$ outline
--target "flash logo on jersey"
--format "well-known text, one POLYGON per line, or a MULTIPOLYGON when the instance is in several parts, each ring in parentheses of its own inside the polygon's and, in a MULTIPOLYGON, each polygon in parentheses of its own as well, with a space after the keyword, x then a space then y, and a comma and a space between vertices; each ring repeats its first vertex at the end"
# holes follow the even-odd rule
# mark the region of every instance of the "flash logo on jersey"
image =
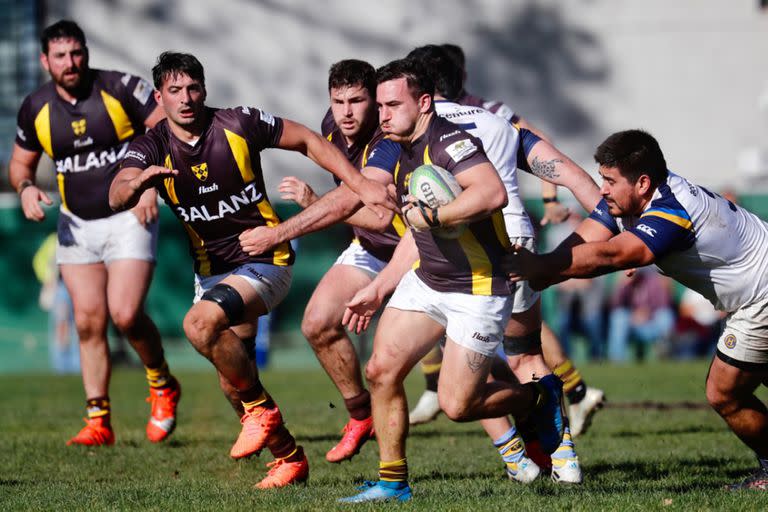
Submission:
POLYGON ((197 178, 201 181, 205 181, 208 176, 208 167, 207 163, 203 163, 196 166, 191 167, 192 171, 196 178, 197 178))
POLYGON ((86 130, 86 119, 79 119, 81 120, 72 121, 71 124, 73 131, 76 136, 81 136, 85 134, 86 130))

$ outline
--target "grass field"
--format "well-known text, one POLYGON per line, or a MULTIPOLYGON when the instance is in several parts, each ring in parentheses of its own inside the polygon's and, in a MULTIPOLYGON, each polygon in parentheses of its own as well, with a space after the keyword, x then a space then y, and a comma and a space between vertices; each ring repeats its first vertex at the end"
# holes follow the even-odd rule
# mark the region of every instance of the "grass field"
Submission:
MULTIPOLYGON (((127 509, 174 510, 312 510, 341 508, 334 501, 353 492, 355 483, 375 478, 378 458, 375 444, 369 444, 354 461, 337 466, 324 462, 324 452, 334 444, 346 417, 337 394, 321 370, 264 373, 263 381, 279 403, 290 428, 304 446, 311 464, 309 485, 266 492, 251 489, 265 473, 270 456, 238 462, 228 459, 228 451, 240 428, 236 417, 219 393, 213 372, 180 373, 184 393, 180 408, 180 425, 171 441, 156 447, 144 439, 147 406, 142 371, 120 370, 114 374, 111 397, 118 444, 108 449, 66 448, 63 443, 81 427, 82 393, 78 377, 30 376, 0 376, 0 510, 122 510, 127 509)), ((703 388, 706 363, 657 363, 647 366, 586 366, 581 369, 591 384, 605 389, 611 405, 598 414, 591 430, 576 442, 585 475, 585 484, 570 488, 542 479, 526 487, 506 480, 498 455, 476 424, 454 424, 443 417, 431 424, 411 430, 409 460, 414 499, 406 508, 417 510, 767 510, 768 493, 750 492, 728 493, 721 486, 736 480, 755 467, 754 459, 711 410, 704 407, 703 388), (672 405, 659 408, 648 401, 672 405)), ((414 401, 420 392, 420 378, 412 377, 408 382, 410 398, 414 401)), ((356 506, 363 510, 395 506, 356 506)))

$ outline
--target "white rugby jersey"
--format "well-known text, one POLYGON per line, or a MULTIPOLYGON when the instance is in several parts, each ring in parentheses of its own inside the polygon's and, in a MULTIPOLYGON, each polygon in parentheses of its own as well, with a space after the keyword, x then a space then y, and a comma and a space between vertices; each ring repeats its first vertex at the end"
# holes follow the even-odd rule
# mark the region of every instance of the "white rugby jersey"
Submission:
POLYGON ((641 216, 615 218, 610 215, 605 200, 600 202, 590 216, 617 234, 622 231, 630 231, 644 242, 656 257, 656 265, 660 271, 706 297, 718 309, 730 312, 767 297, 768 291, 768 225, 752 213, 711 192, 705 188, 691 183, 679 176, 670 172, 666 181, 655 192, 641 216))
POLYGON ((503 210, 507 232, 510 237, 533 237, 534 233, 530 219, 524 209, 517 180, 517 161, 520 142, 520 135, 518 129, 502 118, 480 107, 460 105, 454 102, 437 100, 435 106, 437 115, 450 121, 481 140, 487 156, 500 175, 508 194, 508 204, 503 210))

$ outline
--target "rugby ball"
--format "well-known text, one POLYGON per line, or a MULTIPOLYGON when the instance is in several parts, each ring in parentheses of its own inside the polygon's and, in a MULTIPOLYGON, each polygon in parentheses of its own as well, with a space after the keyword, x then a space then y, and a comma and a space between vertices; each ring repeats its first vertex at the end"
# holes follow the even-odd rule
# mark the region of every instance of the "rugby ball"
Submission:
MULTIPOLYGON (((448 171, 438 166, 426 164, 417 168, 412 172, 409 183, 409 194, 434 208, 450 203, 461 193, 462 189, 453 175, 448 171)), ((442 238, 452 239, 459 238, 466 228, 466 224, 448 227, 441 227, 431 230, 435 235, 442 238)))

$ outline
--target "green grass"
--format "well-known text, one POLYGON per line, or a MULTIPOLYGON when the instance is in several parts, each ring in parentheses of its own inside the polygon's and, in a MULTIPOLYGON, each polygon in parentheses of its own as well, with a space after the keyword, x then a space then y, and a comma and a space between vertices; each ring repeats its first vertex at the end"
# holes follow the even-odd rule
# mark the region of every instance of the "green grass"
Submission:
MULTIPOLYGON (((343 406, 327 378, 318 370, 265 372, 263 380, 280 405, 288 425, 305 448, 311 463, 310 485, 267 492, 254 491, 251 486, 263 477, 269 456, 235 463, 227 453, 239 430, 238 420, 219 392, 213 371, 180 373, 184 390, 179 427, 169 442, 155 447, 143 438, 148 405, 142 403, 146 390, 141 371, 121 370, 115 373, 111 392, 117 445, 106 449, 65 448, 64 443, 80 426, 82 395, 79 377, 28 376, 0 376, 0 510, 57 510, 291 510, 350 509, 335 505, 336 498, 351 494, 356 483, 376 477, 377 449, 372 442, 351 462, 333 466, 324 461, 324 452, 334 444, 345 419, 343 406)), ((711 410, 705 409, 608 407, 598 414, 591 430, 576 442, 586 479, 581 487, 567 487, 542 479, 527 487, 508 481, 493 447, 476 424, 455 424, 442 417, 434 423, 413 429, 409 442, 409 462, 415 498, 407 507, 416 510, 745 510, 768 510, 768 493, 749 492, 729 493, 720 488, 756 467, 753 457, 711 410)), ((646 366, 591 366, 581 368, 590 384, 605 389, 612 404, 647 401, 702 403, 706 364, 657 364, 646 366)), ((420 378, 412 377, 407 384, 413 401, 420 393, 420 378)), ((392 505, 354 507, 363 510, 384 508, 392 505)))

